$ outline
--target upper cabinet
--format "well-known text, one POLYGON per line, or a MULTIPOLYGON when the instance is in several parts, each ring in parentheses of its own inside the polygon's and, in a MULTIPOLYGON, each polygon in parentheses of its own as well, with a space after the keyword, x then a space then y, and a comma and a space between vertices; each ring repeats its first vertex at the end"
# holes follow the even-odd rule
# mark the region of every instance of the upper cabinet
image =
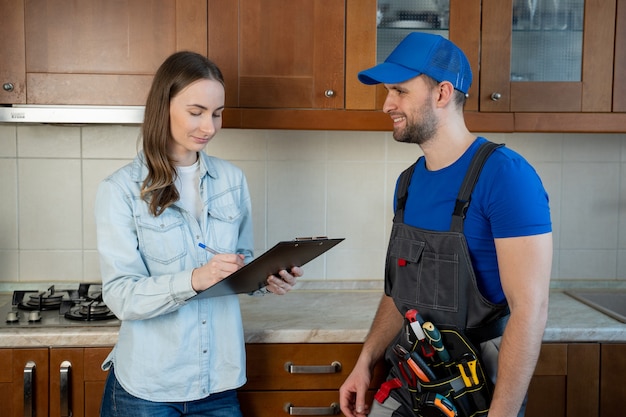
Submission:
POLYGON ((155 0, 111 1, 89 0, 0 0, 0 85, 0 104, 143 105, 155 70, 165 57, 177 50, 193 50, 206 55, 218 64, 226 79, 225 127, 256 128, 349 130, 392 130, 390 118, 381 111, 386 92, 383 86, 369 87, 358 82, 357 73, 382 61, 405 35, 416 30, 436 33, 449 38, 466 52, 475 76, 465 108, 468 125, 472 131, 626 132, 626 0, 155 0))
POLYGON ((615 22, 616 0, 515 0, 511 1, 483 0, 480 79, 480 112, 612 112, 613 55, 615 42, 615 22))
POLYGON ((162 61, 176 50, 187 49, 207 54, 206 0, 136 0, 124 2, 92 0, 69 1, 59 0, 0 0, 3 12, 0 21, 3 44, 0 48, 3 63, 0 73, 3 90, 0 96, 1 103, 120 105, 143 105, 154 73, 162 61), (8 62, 8 70, 4 68, 4 62, 8 62))
POLYGON ((250 108, 342 109, 344 105, 344 39, 345 6, 343 1, 333 0, 209 0, 209 57, 217 62, 224 70, 226 77, 227 107, 250 108))
MULTIPOLYGON (((377 0, 378 15, 376 40, 378 51, 370 54, 370 63, 381 62, 402 38, 411 31, 423 31, 439 34, 455 42, 465 51, 474 72, 474 80, 465 109, 468 123, 473 130, 492 131, 626 131, 626 83, 621 75, 626 69, 626 0, 377 0)), ((382 106, 384 92, 380 86, 376 92, 370 92, 378 109, 382 106)), ((361 99, 361 109, 368 109, 372 103, 361 99)))

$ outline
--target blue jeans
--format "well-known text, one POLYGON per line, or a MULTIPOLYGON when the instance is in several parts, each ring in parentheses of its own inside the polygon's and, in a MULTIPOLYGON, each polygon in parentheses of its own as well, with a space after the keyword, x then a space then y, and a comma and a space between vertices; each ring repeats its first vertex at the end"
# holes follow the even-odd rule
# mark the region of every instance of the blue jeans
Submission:
POLYGON ((242 417, 236 391, 232 390, 214 394, 200 400, 185 402, 153 402, 134 397, 123 389, 116 378, 112 367, 110 368, 106 383, 100 411, 100 417, 172 417, 176 416, 203 417, 242 417))

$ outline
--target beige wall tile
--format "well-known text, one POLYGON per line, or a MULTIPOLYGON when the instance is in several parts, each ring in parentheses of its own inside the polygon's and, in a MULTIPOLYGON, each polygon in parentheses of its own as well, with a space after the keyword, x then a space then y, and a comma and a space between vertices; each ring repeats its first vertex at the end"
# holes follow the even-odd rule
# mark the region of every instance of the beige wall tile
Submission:
POLYGON ((87 158, 118 159, 132 159, 141 147, 140 138, 140 126, 121 126, 95 125, 81 128, 82 134, 82 157, 87 158))
POLYGON ((274 161, 268 165, 267 192, 267 246, 272 246, 277 240, 288 240, 297 237, 325 235, 333 230, 326 228, 326 168, 324 162, 308 161, 274 161))
POLYGON ((573 162, 563 164, 563 177, 560 226, 560 239, 559 248, 564 249, 589 249, 604 250, 617 248, 618 236, 619 180, 619 163, 615 162, 602 163, 598 162, 573 162))
MULTIPOLYGON (((385 206, 388 202, 385 198, 385 167, 383 163, 331 162, 328 167, 328 200, 327 217, 328 233, 336 237, 345 237, 346 241, 342 243, 342 250, 355 249, 380 250, 387 245, 384 239, 386 221, 385 217, 385 206)), ((346 261, 355 262, 361 262, 360 258, 346 261)))
POLYGON ((13 125, 6 125, 0 124, 0 157, 10 157, 14 158, 17 154, 17 128, 13 125))
POLYGON ((17 164, 15 159, 0 159, 0 193, 1 197, 0 202, 0 249, 18 249, 17 228, 18 211, 17 194, 17 164))
POLYGON ((18 170, 18 196, 19 210, 18 233, 21 250, 35 249, 44 250, 67 249, 82 249, 82 196, 80 160, 56 159, 20 159, 18 170))
POLYGON ((380 132, 350 132, 338 131, 334 132, 330 131, 327 136, 328 144, 328 161, 357 161, 361 162, 370 161, 377 162, 385 159, 385 145, 384 134, 380 132))
POLYGON ((22 158, 27 157, 50 158, 80 158, 81 154, 80 129, 75 127, 46 125, 25 125, 17 127, 18 147, 18 157, 22 158))
POLYGON ((5 282, 11 282, 19 280, 19 275, 18 262, 19 252, 16 250, 0 250, 0 281, 5 282))
POLYGON ((273 161, 299 161, 303 160, 314 161, 324 161, 327 157, 327 132, 323 131, 303 131, 281 130, 273 130, 268 132, 268 160, 273 161))
POLYGON ((232 161, 265 161, 267 158, 267 139, 270 131, 260 130, 223 129, 209 142, 205 150, 208 154, 232 161))
POLYGON ((83 281, 83 258, 82 251, 37 250, 23 250, 20 254, 19 262, 20 274, 20 282, 26 282, 30 281, 57 282, 67 281, 76 282, 83 281))

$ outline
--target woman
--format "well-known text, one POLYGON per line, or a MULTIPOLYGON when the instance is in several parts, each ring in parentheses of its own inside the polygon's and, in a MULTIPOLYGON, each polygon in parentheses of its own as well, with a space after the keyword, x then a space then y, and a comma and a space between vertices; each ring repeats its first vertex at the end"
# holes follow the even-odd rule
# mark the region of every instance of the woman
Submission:
MULTIPOLYGON (((143 149, 131 163, 117 171, 100 184, 96 200, 96 224, 102 275, 104 301, 122 322, 117 343, 102 368, 109 371, 101 408, 101 416, 241 416, 235 389, 245 384, 245 353, 241 317, 237 295, 186 301, 197 293, 220 281, 252 259, 253 242, 250 197, 245 177, 241 170, 227 162, 207 155, 202 151, 221 127, 224 104, 224 80, 218 67, 204 56, 190 52, 179 52, 168 57, 157 71, 147 99, 142 129, 143 149), (199 243, 205 244, 210 250, 199 248, 199 243)), ((267 278, 267 291, 279 294, 288 292, 302 273, 300 267, 267 278)))

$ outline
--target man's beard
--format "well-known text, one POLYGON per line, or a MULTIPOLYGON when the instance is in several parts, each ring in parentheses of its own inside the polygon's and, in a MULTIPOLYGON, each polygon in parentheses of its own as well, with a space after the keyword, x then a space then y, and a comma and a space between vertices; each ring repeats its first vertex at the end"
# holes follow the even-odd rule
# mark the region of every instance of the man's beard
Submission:
MULTIPOLYGON (((438 121, 435 116, 430 102, 425 103, 412 114, 414 116, 421 113, 421 121, 417 122, 409 122, 408 116, 406 119, 406 127, 402 130, 394 130, 393 136, 396 141, 406 143, 413 143, 421 145, 433 138, 436 133, 438 126, 438 121)), ((413 116, 412 121, 417 118, 413 116)))

